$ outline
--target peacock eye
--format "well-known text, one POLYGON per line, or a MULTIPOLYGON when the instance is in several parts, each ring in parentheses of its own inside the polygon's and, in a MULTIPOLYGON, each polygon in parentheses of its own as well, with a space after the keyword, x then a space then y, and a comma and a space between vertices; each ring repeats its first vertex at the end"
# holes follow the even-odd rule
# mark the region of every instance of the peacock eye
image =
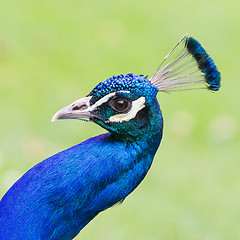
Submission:
POLYGON ((109 104, 112 109, 120 113, 128 112, 128 111, 131 107, 131 102, 130 100, 125 98, 121 98, 117 97, 118 98, 114 98, 110 100, 109 104))

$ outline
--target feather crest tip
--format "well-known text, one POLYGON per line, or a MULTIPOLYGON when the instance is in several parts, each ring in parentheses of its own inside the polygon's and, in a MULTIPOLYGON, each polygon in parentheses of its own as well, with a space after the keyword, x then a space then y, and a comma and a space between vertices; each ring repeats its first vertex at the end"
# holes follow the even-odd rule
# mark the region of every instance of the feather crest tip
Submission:
POLYGON ((221 78, 220 73, 211 57, 207 53, 200 43, 196 40, 191 37, 187 37, 186 33, 179 42, 175 46, 166 56, 161 64, 157 70, 149 80, 151 84, 155 86, 161 91, 165 92, 178 91, 190 90, 195 89, 208 89, 213 91, 217 91, 220 87, 220 82, 221 78))

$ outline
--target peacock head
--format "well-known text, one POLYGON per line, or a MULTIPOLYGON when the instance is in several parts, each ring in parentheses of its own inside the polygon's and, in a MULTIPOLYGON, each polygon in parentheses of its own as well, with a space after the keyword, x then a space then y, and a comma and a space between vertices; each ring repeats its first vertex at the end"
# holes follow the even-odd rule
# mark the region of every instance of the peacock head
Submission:
POLYGON ((100 83, 84 98, 78 100, 57 112, 53 117, 53 121, 57 119, 77 119, 91 121, 96 123, 110 132, 117 137, 126 140, 135 140, 144 136, 144 135, 149 133, 154 124, 158 124, 157 128, 162 130, 162 119, 161 114, 156 97, 158 90, 158 88, 153 85, 142 75, 126 74, 128 75, 122 75, 114 76, 100 83))
POLYGON ((163 122, 161 113, 156 96, 159 91, 166 92, 187 90, 196 89, 208 89, 216 92, 220 86, 220 74, 212 59, 198 41, 185 35, 167 55, 157 70, 149 80, 142 75, 131 74, 114 76, 100 83, 91 91, 87 97, 78 100, 67 107, 63 108, 55 114, 52 120, 61 119, 80 119, 94 122, 106 129, 118 138, 129 140, 135 140, 143 137, 147 135, 151 137, 154 133, 162 132, 163 122), (172 56, 175 52, 175 57, 172 56))

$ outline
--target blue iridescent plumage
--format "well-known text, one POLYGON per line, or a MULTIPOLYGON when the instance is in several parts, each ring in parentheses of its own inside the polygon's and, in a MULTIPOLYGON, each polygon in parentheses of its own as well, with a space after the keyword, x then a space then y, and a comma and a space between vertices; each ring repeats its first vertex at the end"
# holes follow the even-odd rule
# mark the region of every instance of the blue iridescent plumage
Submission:
POLYGON ((140 141, 132 144, 115 138, 109 133, 92 138, 71 148, 57 154, 43 161, 27 172, 22 178, 17 181, 4 197, 1 201, 0 216, 0 232, 1 240, 8 239, 22 239, 27 240, 34 239, 62 239, 66 240, 74 238, 81 229, 100 212, 125 199, 128 194, 132 192, 145 176, 151 164, 154 155, 158 147, 161 137, 159 131, 153 139, 155 141, 153 146, 152 142, 140 141))
MULTIPOLYGON (((58 240, 62 239, 67 240, 73 239, 85 225, 101 212, 117 203, 122 202, 140 183, 146 175, 151 165, 162 138, 163 124, 162 114, 156 96, 159 91, 186 90, 189 85, 208 82, 210 90, 216 90, 220 85, 220 77, 212 60, 198 42, 190 38, 188 42, 188 52, 185 48, 181 54, 164 66, 158 69, 149 80, 142 75, 131 74, 114 76, 100 83, 85 97, 60 110, 54 115, 53 120, 62 119, 77 119, 91 121, 106 129, 109 133, 94 137, 61 152, 41 162, 28 171, 9 189, 0 202, 0 240, 33 240, 58 240), (204 76, 194 76, 195 73, 199 74, 200 70, 204 72, 204 76), (192 71, 192 64, 199 69, 192 71)), ((174 51, 172 50, 165 59, 174 51)))
POLYGON ((205 76, 207 84, 209 84, 208 89, 215 91, 219 90, 220 86, 220 72, 218 71, 216 66, 214 62, 210 56, 209 58, 209 56, 205 50, 200 44, 198 41, 190 37, 186 41, 186 46, 188 50, 198 62, 198 65, 199 69, 207 76, 205 76))

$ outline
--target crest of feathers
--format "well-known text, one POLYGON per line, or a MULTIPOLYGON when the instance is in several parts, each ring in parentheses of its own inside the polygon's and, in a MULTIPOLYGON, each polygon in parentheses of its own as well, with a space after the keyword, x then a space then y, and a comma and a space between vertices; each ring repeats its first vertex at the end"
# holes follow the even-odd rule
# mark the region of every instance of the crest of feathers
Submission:
POLYGON ((212 59, 198 41, 190 37, 189 38, 186 33, 179 42, 175 46, 166 56, 161 64, 157 70, 149 80, 151 84, 155 86, 161 91, 165 92, 178 91, 197 89, 208 89, 213 91, 217 91, 220 87, 220 79, 221 81, 220 73, 212 59))

